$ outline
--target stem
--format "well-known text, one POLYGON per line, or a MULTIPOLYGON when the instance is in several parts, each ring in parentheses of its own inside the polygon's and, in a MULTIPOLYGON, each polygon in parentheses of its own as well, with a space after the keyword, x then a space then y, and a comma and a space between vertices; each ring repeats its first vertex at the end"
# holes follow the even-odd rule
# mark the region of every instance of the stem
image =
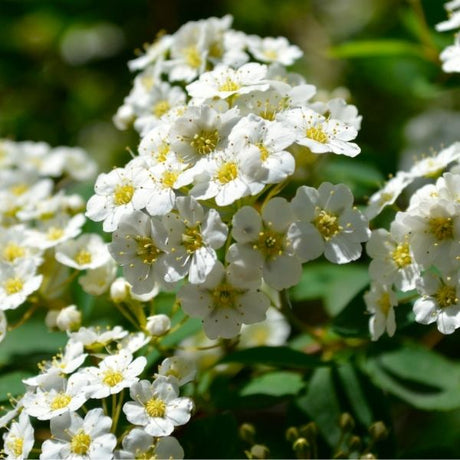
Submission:
POLYGON ((131 324, 135 326, 136 330, 139 326, 138 323, 132 317, 124 308, 121 304, 117 303, 114 303, 115 306, 120 312, 131 324))
POLYGON ((8 326, 8 330, 10 331, 15 329, 25 323, 33 314, 38 308, 39 306, 36 304, 29 308, 24 314, 21 318, 16 324, 8 326))

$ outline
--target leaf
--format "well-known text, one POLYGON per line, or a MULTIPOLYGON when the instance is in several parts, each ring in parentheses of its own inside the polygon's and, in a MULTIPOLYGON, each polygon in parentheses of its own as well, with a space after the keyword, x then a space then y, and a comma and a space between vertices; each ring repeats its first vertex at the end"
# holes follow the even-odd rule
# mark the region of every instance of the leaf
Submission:
POLYGON ((305 266, 299 284, 290 291, 291 298, 295 301, 322 298, 326 309, 331 316, 336 316, 360 290, 368 284, 369 280, 368 272, 366 267, 357 265, 342 265, 338 266, 330 263, 318 263, 305 266))
POLYGON ((413 56, 424 57, 423 49, 418 45, 409 41, 393 39, 382 39, 378 40, 372 40, 352 41, 332 47, 329 51, 329 56, 336 58, 352 58, 375 57, 385 57, 406 56, 408 55, 413 56))
POLYGON ((315 356, 308 355, 300 351, 294 350, 288 347, 279 347, 261 346, 237 351, 225 356, 219 363, 236 362, 247 365, 263 364, 278 367, 286 367, 304 369, 309 369, 323 365, 327 365, 315 356))
POLYGON ((355 367, 350 363, 345 363, 337 368, 339 378, 342 384, 342 388, 349 401, 350 404, 353 409, 354 414, 363 425, 368 426, 373 422, 373 416, 369 404, 363 390, 361 382, 360 383, 355 367))
POLYGON ((278 396, 296 395, 305 385, 300 374, 292 372, 282 371, 280 372, 272 372, 253 378, 248 384, 244 386, 240 392, 240 396, 246 396, 258 394, 274 396, 278 396))
POLYGON ((418 408, 428 410, 449 410, 460 408, 460 364, 449 360, 435 352, 424 348, 419 345, 412 344, 407 346, 365 359, 361 364, 362 370, 369 375, 374 384, 418 408))
POLYGON ((0 376, 0 401, 4 401, 8 399, 6 395, 10 394, 14 397, 24 393, 26 389, 22 381, 22 380, 31 376, 32 374, 28 372, 22 371, 16 371, 0 376))
POLYGON ((332 374, 332 368, 320 368, 316 370, 311 379, 306 396, 302 397, 297 400, 298 407, 308 415, 317 425, 322 435, 331 446, 337 445, 341 434, 339 426, 339 420, 341 412, 339 401, 335 387, 332 374))

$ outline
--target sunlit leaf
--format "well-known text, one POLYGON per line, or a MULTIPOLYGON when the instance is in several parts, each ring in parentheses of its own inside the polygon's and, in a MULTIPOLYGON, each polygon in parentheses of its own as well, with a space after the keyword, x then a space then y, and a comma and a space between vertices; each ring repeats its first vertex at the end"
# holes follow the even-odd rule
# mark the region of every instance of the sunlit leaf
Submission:
POLYGON ((372 40, 352 41, 332 47, 329 51, 330 57, 341 58, 351 58, 374 57, 389 56, 387 57, 403 56, 410 55, 424 57, 423 49, 417 44, 402 40, 392 39, 380 39, 378 40, 372 40))
POLYGON ((244 386, 240 392, 241 396, 247 396, 256 394, 260 394, 274 396, 296 395, 305 385, 302 379, 302 376, 297 373, 284 371, 286 372, 272 372, 253 378, 248 384, 244 386))

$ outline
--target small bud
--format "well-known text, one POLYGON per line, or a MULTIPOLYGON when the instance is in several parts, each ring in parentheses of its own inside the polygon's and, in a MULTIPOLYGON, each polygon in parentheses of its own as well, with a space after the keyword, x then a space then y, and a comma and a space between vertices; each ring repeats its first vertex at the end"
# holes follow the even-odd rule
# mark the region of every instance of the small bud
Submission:
POLYGON ((46 315, 45 319, 45 323, 47 327, 51 329, 56 328, 57 328, 57 325, 56 320, 60 310, 49 310, 46 315))
POLYGON ((384 439, 388 436, 388 431, 385 425, 382 421, 375 421, 369 428, 369 432, 374 441, 380 441, 384 439))
POLYGON ((249 458, 256 459, 265 459, 269 458, 270 451, 269 450, 265 445, 257 444, 256 444, 251 447, 250 452, 251 457, 249 458))
POLYGON ((318 434, 318 430, 317 425, 313 422, 309 422, 309 423, 300 427, 300 435, 310 440, 314 439, 316 438, 318 434))
POLYGON ((369 460, 373 460, 377 458, 374 454, 370 453, 365 453, 367 454, 364 454, 359 457, 360 459, 369 460))
POLYGON ((239 434, 241 439, 250 444, 254 444, 254 438, 256 431, 254 425, 247 423, 243 423, 239 428, 239 434))
POLYGON ((110 291, 110 296, 113 302, 117 303, 121 303, 129 298, 129 285, 123 277, 119 277, 111 284, 110 291))
POLYGON ((340 428, 345 432, 350 432, 354 429, 355 425, 355 422, 353 418, 349 413, 346 412, 341 414, 340 418, 339 423, 340 428))
POLYGON ((147 317, 146 329, 152 336, 157 337, 161 336, 167 333, 171 326, 171 320, 167 315, 163 314, 159 314, 151 316, 147 317))
POLYGON ((310 458, 310 445, 306 438, 301 437, 303 438, 299 438, 294 442, 292 447, 298 459, 305 459, 310 458))
POLYGON ((63 331, 73 331, 79 329, 81 322, 81 312, 77 309, 75 305, 71 305, 60 310, 56 318, 56 324, 59 329, 63 331))
POLYGON ((345 451, 339 450, 334 454, 333 459, 345 459, 349 458, 349 457, 345 451))
POLYGON ((361 438, 358 436, 351 436, 348 442, 348 444, 350 451, 359 451, 361 447, 361 438))
POLYGON ((293 442, 299 438, 299 432, 297 428, 293 426, 291 427, 289 427, 286 431, 286 437, 287 441, 292 442, 293 442))

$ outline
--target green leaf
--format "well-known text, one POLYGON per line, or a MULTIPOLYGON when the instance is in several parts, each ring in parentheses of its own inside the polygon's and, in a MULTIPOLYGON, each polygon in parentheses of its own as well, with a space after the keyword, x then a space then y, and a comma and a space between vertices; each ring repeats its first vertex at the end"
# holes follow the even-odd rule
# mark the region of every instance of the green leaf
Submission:
POLYGON ((297 373, 284 371, 280 372, 271 372, 254 378, 246 385, 242 389, 240 393, 241 396, 246 396, 258 394, 274 396, 278 396, 296 395, 305 386, 301 376, 297 373))
POLYGON ((362 369, 376 385, 418 408, 428 410, 449 410, 460 408, 460 364, 449 360, 435 352, 424 348, 419 345, 413 344, 365 359, 361 364, 362 369))
POLYGON ((315 356, 308 355, 300 351, 294 350, 288 347, 279 347, 261 346, 237 351, 225 356, 219 363, 236 362, 247 365, 263 364, 278 367, 286 367, 304 369, 309 369, 323 365, 327 365, 315 356))
POLYGON ((0 376, 0 401, 4 401, 8 399, 6 395, 10 394, 14 397, 24 393, 26 389, 24 385, 21 380, 29 377, 33 374, 23 371, 15 371, 4 375, 0 376))
POLYGON ((338 398, 333 379, 331 368, 320 368, 316 370, 311 379, 306 396, 302 397, 297 400, 298 407, 306 413, 317 425, 322 435, 331 446, 337 445, 341 434, 339 424, 339 420, 341 412, 338 398))
POLYGON ((328 263, 319 263, 317 264, 307 264, 304 268, 300 282, 290 292, 291 298, 295 301, 322 298, 327 311, 331 316, 335 316, 340 313, 355 295, 367 285, 369 281, 368 271, 366 267, 357 265, 341 265, 339 266, 328 263))
POLYGON ((393 39, 381 39, 377 40, 372 40, 352 41, 332 47, 329 51, 330 56, 336 58, 352 58, 375 57, 385 57, 406 56, 408 55, 413 56, 424 57, 423 49, 418 45, 409 41, 393 39))
POLYGON ((350 404, 353 409, 354 414, 363 425, 368 426, 373 422, 373 415, 359 379, 355 367, 350 363, 345 363, 337 368, 339 378, 342 384, 342 388, 349 401, 350 404))

